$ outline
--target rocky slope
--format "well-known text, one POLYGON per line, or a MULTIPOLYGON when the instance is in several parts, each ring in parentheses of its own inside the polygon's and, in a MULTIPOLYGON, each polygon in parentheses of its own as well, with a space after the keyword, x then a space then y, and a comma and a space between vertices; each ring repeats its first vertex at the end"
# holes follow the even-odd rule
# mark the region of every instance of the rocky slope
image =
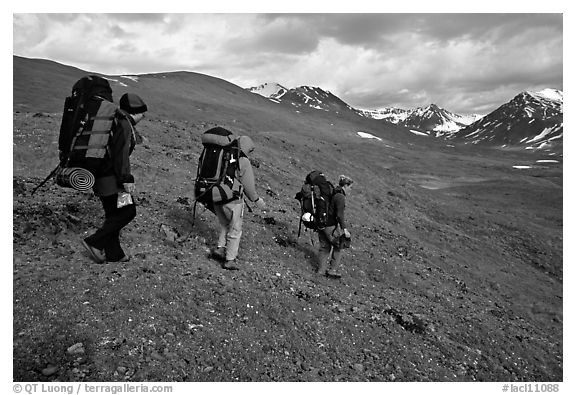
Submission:
MULTIPOLYGON (((199 153, 199 136, 208 125, 151 117, 140 124, 146 142, 137 148, 133 160, 137 184, 138 217, 123 233, 123 240, 133 259, 127 264, 96 265, 89 260, 78 241, 101 223, 101 210, 95 198, 49 184, 32 198, 29 193, 56 160, 54 152, 59 115, 15 114, 14 141, 19 148, 14 155, 14 325, 13 329, 14 377, 16 381, 546 381, 562 381, 562 208, 556 188, 543 182, 554 179, 555 168, 541 169, 540 179, 518 179, 495 158, 486 171, 469 165, 469 157, 445 153, 447 160, 461 160, 462 174, 470 176, 480 170, 479 180, 448 176, 449 189, 432 189, 438 175, 407 167, 415 147, 401 146, 383 161, 378 142, 320 140, 311 136, 264 132, 253 136, 260 149, 253 158, 261 192, 269 205, 267 213, 246 213, 239 272, 227 272, 207 257, 207 249, 215 243, 217 230, 214 216, 199 208, 194 227, 188 195, 199 153), (340 171, 358 180, 348 207, 354 246, 346 252, 344 278, 338 282, 315 274, 315 244, 309 232, 297 239, 298 207, 293 197, 308 169, 323 167, 333 180, 340 171), (311 147, 330 148, 312 158, 306 155, 311 147), (486 176, 496 173, 508 174, 506 183, 486 176)), ((419 165, 446 171, 446 164, 418 149, 419 165)))
MULTIPOLYGON (((115 86, 115 98, 123 88, 136 91, 148 100, 150 111, 138 127, 145 139, 132 156, 138 215, 121 236, 132 258, 128 264, 92 264, 78 242, 102 223, 102 212, 97 198, 48 184, 31 197, 31 191, 57 162, 57 133, 60 121, 59 109, 31 111, 37 97, 15 89, 13 121, 13 375, 14 381, 479 381, 563 381, 563 248, 562 163, 537 163, 541 157, 534 151, 500 151, 430 139, 411 138, 393 128, 377 128, 378 121, 332 116, 315 109, 297 112, 209 76, 169 74, 140 77, 136 84, 127 77, 115 86), (260 192, 268 204, 267 212, 246 212, 238 272, 227 272, 206 255, 217 239, 215 216, 199 207, 193 227, 190 195, 199 154, 201 133, 216 124, 252 137, 258 146, 252 158, 260 192), (317 245, 309 231, 297 238, 299 208, 294 196, 308 171, 321 168, 334 181, 342 172, 356 180, 347 208, 353 241, 344 258, 344 277, 337 281, 315 274, 317 245), (380 139, 361 139, 357 131, 366 130, 380 139), (514 165, 531 164, 533 168, 519 171, 514 165)), ((30 92, 43 91, 37 84, 30 92)))

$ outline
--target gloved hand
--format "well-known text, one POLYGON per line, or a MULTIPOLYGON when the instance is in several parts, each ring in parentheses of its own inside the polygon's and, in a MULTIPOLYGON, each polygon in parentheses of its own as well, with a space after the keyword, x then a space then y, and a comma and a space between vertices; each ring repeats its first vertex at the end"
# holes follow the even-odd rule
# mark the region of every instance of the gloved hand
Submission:
POLYGON ((263 210, 262 211, 266 209, 266 205, 264 201, 260 196, 254 203, 255 203, 259 210, 263 210))
POLYGON ((344 234, 347 239, 350 239, 351 237, 351 236, 350 232, 346 229, 344 229, 344 234))
POLYGON ((135 192, 135 184, 133 183, 123 183, 124 190, 129 193, 131 194, 135 192))

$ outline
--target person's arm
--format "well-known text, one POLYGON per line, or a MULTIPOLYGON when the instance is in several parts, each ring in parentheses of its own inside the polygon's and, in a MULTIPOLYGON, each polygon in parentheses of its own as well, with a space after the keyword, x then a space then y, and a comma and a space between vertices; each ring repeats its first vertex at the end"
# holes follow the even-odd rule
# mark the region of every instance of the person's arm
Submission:
POLYGON ((255 185, 255 179, 253 169, 250 162, 248 158, 244 157, 239 157, 239 180, 243 186, 245 195, 247 196, 250 201, 254 202, 259 199, 258 193, 257 193, 255 185))
POLYGON ((244 192, 250 201, 254 202, 260 210, 266 210, 266 205, 264 201, 258 194, 256 190, 255 183, 255 179, 253 169, 249 160, 247 157, 239 157, 239 180, 242 184, 244 188, 244 192))
POLYGON ((345 196, 339 193, 334 196, 335 202, 334 200, 336 215, 336 221, 340 226, 344 233, 346 237, 350 238, 350 234, 347 228, 345 217, 345 196))
POLYGON ((134 178, 131 172, 130 159, 132 132, 132 127, 128 119, 120 119, 114 132, 112 139, 111 150, 112 158, 114 165, 114 172, 117 178, 118 185, 122 187, 125 183, 134 184, 134 178))

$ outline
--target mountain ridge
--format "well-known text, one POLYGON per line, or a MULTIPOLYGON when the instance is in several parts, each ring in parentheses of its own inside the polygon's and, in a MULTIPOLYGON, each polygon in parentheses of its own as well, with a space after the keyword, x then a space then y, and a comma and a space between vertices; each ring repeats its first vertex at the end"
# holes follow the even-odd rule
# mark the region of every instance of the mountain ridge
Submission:
POLYGON ((498 145, 502 147, 515 146, 533 150, 553 150, 562 148, 563 126, 563 92, 556 90, 547 89, 537 92, 522 91, 512 99, 481 119, 463 128, 449 138, 460 139, 472 144, 481 144, 498 145))
MULTIPOLYGON (((284 101, 290 102, 295 106, 307 106, 318 110, 331 111, 350 111, 360 116, 389 122, 405 128, 415 134, 451 140, 461 140, 467 143, 477 144, 481 143, 486 144, 491 142, 495 145, 503 141, 510 145, 520 145, 529 141, 543 140, 542 134, 551 136, 545 139, 546 144, 537 145, 534 149, 551 148, 558 146, 557 142, 553 144, 548 143, 562 138, 561 126, 544 121, 548 110, 558 116, 563 110, 563 91, 548 88, 537 92, 522 91, 516 97, 524 98, 525 111, 532 111, 540 116, 541 121, 527 129, 519 124, 515 127, 523 127, 522 131, 512 132, 516 134, 524 133, 524 137, 513 140, 488 136, 478 138, 475 134, 483 134, 480 130, 472 131, 472 124, 479 125, 483 118, 491 114, 491 121, 485 124, 498 125, 508 122, 506 118, 495 120, 497 116, 507 117, 507 114, 496 115, 498 110, 486 115, 470 114, 457 114, 444 109, 433 103, 427 106, 410 109, 386 108, 375 110, 366 110, 353 108, 334 95, 317 87, 309 87, 305 86, 288 89, 277 83, 266 83, 258 87, 248 88, 249 91, 279 102, 284 101)), ((505 133, 501 127, 498 133, 505 133)), ((507 127, 513 128, 509 123, 507 127)))

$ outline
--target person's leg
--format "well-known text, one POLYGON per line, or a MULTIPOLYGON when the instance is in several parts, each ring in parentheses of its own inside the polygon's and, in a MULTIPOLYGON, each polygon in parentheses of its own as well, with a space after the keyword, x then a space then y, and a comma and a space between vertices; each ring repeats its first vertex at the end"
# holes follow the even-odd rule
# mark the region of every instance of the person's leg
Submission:
POLYGON ((113 216, 116 206, 116 199, 117 195, 113 195, 109 196, 103 196, 99 197, 104 210, 105 219, 101 227, 93 234, 85 238, 84 241, 89 245, 99 250, 103 250, 109 241, 111 233, 115 231, 115 227, 113 224, 114 220, 113 216))
POLYGON ((100 250, 104 250, 108 261, 114 262, 124 258, 125 254, 121 247, 119 238, 120 236, 120 230, 133 220, 136 215, 136 210, 135 203, 118 209, 116 205, 117 203, 117 195, 115 194, 110 196, 100 197, 105 213, 105 220, 102 226, 92 235, 86 238, 85 241, 88 245, 100 250))
POLYGON ((226 210, 223 205, 217 205, 213 207, 218 220, 219 232, 217 244, 217 248, 211 250, 211 255, 215 258, 225 260, 227 239, 227 236, 231 218, 229 210, 226 210))
POLYGON ((332 227, 323 229, 318 231, 319 246, 318 253, 318 265, 317 272, 323 275, 326 269, 327 263, 331 253, 332 245, 330 239, 328 235, 331 233, 332 227))
POLYGON ((237 257, 241 238, 243 221, 243 211, 244 205, 243 201, 237 201, 224 205, 231 218, 227 235, 226 244, 226 261, 234 261, 237 257))
POLYGON ((329 276, 336 277, 341 277, 341 265, 342 251, 339 246, 333 246, 331 260, 330 259, 329 267, 327 273, 329 276))
POLYGON ((136 214, 136 206, 132 204, 116 210, 115 216, 118 229, 110 234, 109 243, 105 248, 106 257, 108 262, 116 262, 124 259, 126 255, 121 246, 120 241, 120 236, 121 230, 135 218, 136 214))

